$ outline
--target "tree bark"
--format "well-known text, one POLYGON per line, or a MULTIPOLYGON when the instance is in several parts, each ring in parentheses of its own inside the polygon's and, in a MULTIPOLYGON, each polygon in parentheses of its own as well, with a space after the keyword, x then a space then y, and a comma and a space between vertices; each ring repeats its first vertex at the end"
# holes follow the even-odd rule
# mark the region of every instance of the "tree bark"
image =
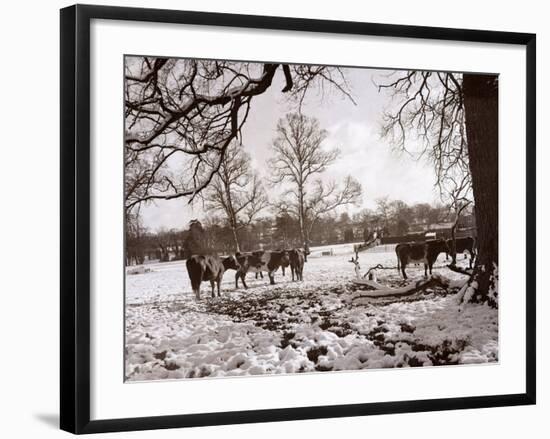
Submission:
POLYGON ((236 226, 232 224, 231 227, 234 241, 235 247, 235 251, 236 253, 240 253, 240 248, 237 230, 237 228, 236 226))
POLYGON ((477 302, 487 302, 492 306, 497 306, 496 296, 497 284, 493 275, 498 266, 498 77, 493 75, 463 74, 463 91, 469 161, 475 205, 475 214, 477 229, 477 237, 478 255, 471 283, 477 282, 477 286, 473 285, 476 292, 470 296, 470 301, 477 302))

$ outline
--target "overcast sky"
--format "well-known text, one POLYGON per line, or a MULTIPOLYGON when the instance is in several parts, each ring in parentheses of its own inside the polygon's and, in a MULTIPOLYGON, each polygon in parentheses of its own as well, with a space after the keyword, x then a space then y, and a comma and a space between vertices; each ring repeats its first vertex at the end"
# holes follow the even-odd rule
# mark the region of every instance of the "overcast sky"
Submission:
MULTIPOLYGON (((350 214, 364 207, 374 208, 376 199, 387 195, 391 199, 399 199, 408 203, 427 202, 431 203, 439 201, 438 192, 434 189, 435 177, 432 165, 423 160, 418 161, 405 154, 394 152, 388 140, 380 138, 382 112, 390 103, 390 97, 384 92, 379 92, 373 81, 381 82, 390 72, 378 70, 353 68, 345 70, 356 105, 341 94, 327 93, 323 96, 313 93, 308 95, 302 109, 303 114, 317 118, 328 134, 324 147, 328 149, 337 147, 342 151, 337 161, 327 169, 323 179, 340 181, 347 175, 353 176, 361 183, 363 190, 363 205, 347 208, 350 214)), ((295 108, 288 103, 281 91, 284 86, 284 77, 279 69, 272 85, 267 92, 253 99, 250 113, 242 134, 243 146, 251 156, 253 167, 264 177, 270 177, 266 162, 270 155, 270 145, 276 134, 277 121, 295 108)), ((167 201, 160 201, 141 208, 143 222, 152 232, 161 228, 185 228, 191 219, 205 217, 199 202, 191 207, 183 198, 167 201)), ((276 197, 277 189, 268 188, 268 195, 276 197)))

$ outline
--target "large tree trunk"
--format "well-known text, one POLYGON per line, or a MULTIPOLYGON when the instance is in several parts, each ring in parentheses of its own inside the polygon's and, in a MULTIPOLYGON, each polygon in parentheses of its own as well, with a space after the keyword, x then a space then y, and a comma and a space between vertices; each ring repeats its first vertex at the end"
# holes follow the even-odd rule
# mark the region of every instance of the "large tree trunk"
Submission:
POLYGON ((497 306, 498 248, 498 78, 492 75, 463 74, 463 91, 469 161, 475 205, 475 214, 477 230, 477 236, 478 254, 469 292, 466 300, 476 302, 487 302, 492 306, 497 306))

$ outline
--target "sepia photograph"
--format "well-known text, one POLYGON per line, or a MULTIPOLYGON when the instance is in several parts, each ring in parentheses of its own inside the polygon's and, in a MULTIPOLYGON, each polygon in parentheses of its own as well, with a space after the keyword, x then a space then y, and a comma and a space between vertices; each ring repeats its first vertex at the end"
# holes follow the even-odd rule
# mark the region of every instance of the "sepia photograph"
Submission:
POLYGON ((449 366, 477 367, 499 361, 498 258, 498 154, 499 78, 497 74, 350 66, 291 64, 274 62, 125 55, 124 60, 124 195, 125 261, 124 317, 125 327, 124 377, 127 382, 285 374, 346 372, 367 373, 373 369, 449 366))

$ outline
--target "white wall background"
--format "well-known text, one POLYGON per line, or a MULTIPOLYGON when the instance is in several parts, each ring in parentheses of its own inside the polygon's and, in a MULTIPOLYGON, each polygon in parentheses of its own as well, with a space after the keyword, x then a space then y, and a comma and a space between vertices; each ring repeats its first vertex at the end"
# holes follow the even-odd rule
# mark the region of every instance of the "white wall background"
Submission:
MULTIPOLYGON (((58 9, 71 3, 57 0, 46 2, 28 1, 4 3, 1 16, 0 111, 0 292, 3 299, 0 303, 0 434, 5 437, 60 437, 67 434, 58 431, 58 288, 59 134, 58 106, 59 102, 59 28, 58 9)), ((550 101, 550 88, 542 79, 549 76, 550 30, 547 23, 548 13, 543 2, 531 0, 516 2, 465 0, 457 2, 395 0, 375 3, 346 0, 318 2, 287 0, 272 2, 237 0, 203 0, 199 2, 162 0, 146 1, 102 0, 100 4, 165 8, 364 21, 388 23, 488 29, 538 33, 538 225, 549 224, 548 193, 550 189, 550 177, 542 172, 549 163, 549 153, 541 147, 549 142, 543 126, 550 116, 546 102, 550 101)), ((523 436, 526 432, 540 438, 547 427, 544 417, 550 410, 550 381, 544 372, 548 365, 548 322, 544 315, 549 311, 542 278, 548 257, 543 258, 541 249, 550 243, 548 232, 538 227, 538 342, 538 406, 308 421, 120 434, 112 437, 179 437, 183 434, 190 438, 239 437, 330 437, 342 435, 393 438, 411 438, 442 435, 447 438, 491 436, 498 438, 523 436)))

